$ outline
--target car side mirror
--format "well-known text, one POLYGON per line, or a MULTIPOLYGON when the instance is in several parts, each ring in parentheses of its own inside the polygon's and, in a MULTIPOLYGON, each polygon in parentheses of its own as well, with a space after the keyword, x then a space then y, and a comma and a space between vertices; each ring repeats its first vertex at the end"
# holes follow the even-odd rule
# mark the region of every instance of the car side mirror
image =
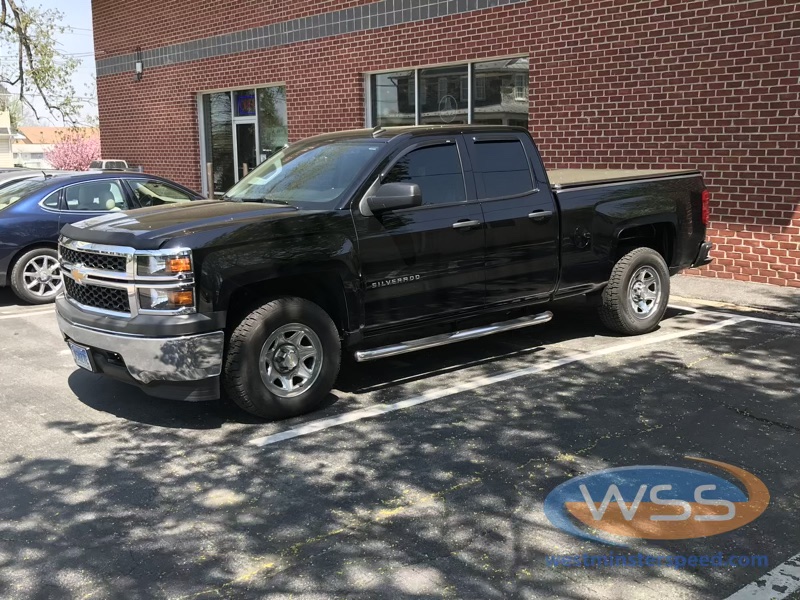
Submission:
POLYGON ((393 182, 381 185, 372 196, 367 199, 367 204, 370 210, 374 214, 378 214, 385 211, 410 208, 422 205, 422 194, 418 184, 403 182, 393 182))

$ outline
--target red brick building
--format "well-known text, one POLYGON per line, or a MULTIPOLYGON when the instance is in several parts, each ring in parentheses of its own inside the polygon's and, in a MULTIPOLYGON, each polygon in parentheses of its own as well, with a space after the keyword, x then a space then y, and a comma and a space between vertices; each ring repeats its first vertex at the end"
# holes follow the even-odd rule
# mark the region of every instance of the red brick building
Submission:
POLYGON ((93 0, 101 135, 104 152, 198 189, 222 191, 241 176, 243 162, 252 167, 287 141, 335 129, 420 122, 499 122, 529 125, 549 167, 701 168, 712 191, 712 239, 717 245, 716 262, 703 270, 709 275, 800 287, 800 4, 795 0, 376 0, 198 0, 194 1, 144 0, 128 5, 112 0, 93 0))

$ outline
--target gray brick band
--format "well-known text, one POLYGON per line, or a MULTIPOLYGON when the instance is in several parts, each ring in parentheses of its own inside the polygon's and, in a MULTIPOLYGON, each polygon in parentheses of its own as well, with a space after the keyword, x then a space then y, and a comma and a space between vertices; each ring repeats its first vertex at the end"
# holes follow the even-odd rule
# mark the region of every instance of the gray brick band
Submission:
MULTIPOLYGON (((232 33, 208 37, 157 48, 143 50, 142 55, 145 69, 274 47, 349 33, 365 31, 506 5, 516 4, 527 0, 387 0, 306 17, 294 19, 232 33)), ((97 77, 134 71, 136 57, 135 52, 96 60, 97 77)))

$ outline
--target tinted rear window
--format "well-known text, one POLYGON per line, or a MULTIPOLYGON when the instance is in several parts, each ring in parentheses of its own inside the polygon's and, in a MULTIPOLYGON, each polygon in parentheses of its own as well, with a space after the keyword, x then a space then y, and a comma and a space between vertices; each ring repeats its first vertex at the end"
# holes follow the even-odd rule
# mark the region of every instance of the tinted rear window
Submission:
POLYGON ((533 181, 527 156, 521 143, 516 140, 497 140, 498 141, 475 142, 473 146, 474 168, 479 197, 483 199, 504 197, 526 193, 533 189, 533 181))

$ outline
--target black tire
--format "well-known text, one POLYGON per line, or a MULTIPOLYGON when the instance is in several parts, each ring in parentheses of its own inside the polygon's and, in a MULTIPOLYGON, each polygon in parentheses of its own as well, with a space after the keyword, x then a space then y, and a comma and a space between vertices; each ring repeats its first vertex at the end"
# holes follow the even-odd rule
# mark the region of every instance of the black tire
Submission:
POLYGON ((12 270, 10 281, 11 288, 16 296, 23 301, 30 304, 44 304, 53 302, 63 288, 63 278, 60 274, 60 267, 52 273, 58 273, 57 278, 49 279, 47 283, 41 282, 32 290, 27 286, 26 275, 30 276, 30 271, 25 271, 35 265, 34 261, 52 264, 53 261, 58 261, 58 254, 56 250, 44 247, 39 247, 28 251, 17 259, 12 270), (53 287, 58 282, 57 286, 53 287))
MULTIPOLYGON (((292 417, 315 410, 326 399, 337 377, 340 365, 341 347, 337 328, 327 313, 317 305, 307 300, 293 297, 281 297, 273 300, 253 311, 243 319, 230 335, 223 371, 223 386, 228 399, 247 412, 267 419, 278 420, 292 417), (321 347, 320 364, 316 377, 305 388, 299 383, 297 395, 286 397, 280 394, 290 393, 289 389, 275 393, 276 387, 269 388, 268 381, 274 381, 282 375, 270 361, 264 361, 270 367, 264 367, 262 376, 261 357, 263 351, 274 360, 277 353, 265 349, 266 342, 282 328, 299 325, 315 334, 321 347)), ((286 342, 294 354, 292 360, 300 356, 294 351, 307 346, 296 346, 286 342)), ((284 375, 294 385, 295 378, 289 370, 284 375)), ((312 371, 316 363, 311 361, 303 364, 312 371)), ((308 348, 314 348, 314 343, 307 336, 308 348)), ((302 379, 298 373, 296 379, 302 379)))
POLYGON ((602 302, 599 308, 599 313, 602 323, 611 330, 627 335, 638 335, 648 333, 656 329, 666 310, 670 293, 670 277, 668 268, 662 256, 653 249, 643 247, 635 249, 627 253, 615 264, 609 281, 601 296, 602 302), (635 291, 644 289, 650 294, 655 293, 656 297, 649 306, 646 299, 639 300, 639 309, 633 306, 635 298, 643 298, 635 291), (632 282, 632 278, 644 272, 645 279, 634 289, 637 282, 632 282))

